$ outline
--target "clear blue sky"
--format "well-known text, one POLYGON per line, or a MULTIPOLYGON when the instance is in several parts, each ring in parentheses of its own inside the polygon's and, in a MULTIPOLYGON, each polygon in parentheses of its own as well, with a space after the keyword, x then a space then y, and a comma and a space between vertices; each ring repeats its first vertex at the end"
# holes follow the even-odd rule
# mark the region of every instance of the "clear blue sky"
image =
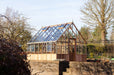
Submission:
POLYGON ((84 25, 81 21, 80 18, 82 16, 80 12, 80 7, 82 7, 84 3, 85 0, 0 0, 0 14, 3 14, 5 11, 7 7, 11 8, 18 11, 24 15, 26 17, 31 18, 27 21, 30 23, 31 27, 33 27, 37 29, 41 28, 43 26, 58 24, 63 23, 74 21, 75 25, 79 28, 78 29, 80 29, 80 27, 84 25))

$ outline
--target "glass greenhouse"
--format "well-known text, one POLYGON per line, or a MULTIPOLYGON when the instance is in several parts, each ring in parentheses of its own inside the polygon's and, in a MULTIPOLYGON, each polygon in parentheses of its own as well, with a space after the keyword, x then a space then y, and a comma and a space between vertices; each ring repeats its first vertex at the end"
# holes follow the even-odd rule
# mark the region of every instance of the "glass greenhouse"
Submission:
POLYGON ((28 54, 34 55, 35 53, 36 55, 36 57, 34 57, 34 56, 29 59, 33 59, 32 58, 35 60, 60 60, 60 59, 68 61, 86 61, 86 42, 81 34, 78 30, 74 23, 73 22, 69 22, 69 23, 60 24, 54 25, 43 27, 39 30, 27 44, 28 46, 28 51, 27 49, 28 54))

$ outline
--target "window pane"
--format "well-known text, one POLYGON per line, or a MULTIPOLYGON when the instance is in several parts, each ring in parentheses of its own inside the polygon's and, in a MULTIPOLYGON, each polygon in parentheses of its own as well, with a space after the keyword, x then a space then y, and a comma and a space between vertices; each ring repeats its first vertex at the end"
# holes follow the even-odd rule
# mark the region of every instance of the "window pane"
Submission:
POLYGON ((28 45, 27 50, 28 51, 30 51, 30 47, 31 49, 30 45, 28 45))
POLYGON ((31 50, 32 52, 35 51, 34 45, 31 45, 31 50))
POLYGON ((35 45, 35 51, 38 52, 38 45, 39 44, 35 45))
POLYGON ((51 52, 52 50, 52 43, 47 43, 47 52, 51 52))

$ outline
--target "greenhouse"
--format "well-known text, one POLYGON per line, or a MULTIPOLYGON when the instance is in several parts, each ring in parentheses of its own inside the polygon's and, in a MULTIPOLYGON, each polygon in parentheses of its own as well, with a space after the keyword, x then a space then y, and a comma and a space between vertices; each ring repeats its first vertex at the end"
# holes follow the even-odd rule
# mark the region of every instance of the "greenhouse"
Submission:
POLYGON ((87 54, 86 46, 86 42, 81 34, 73 22, 69 22, 69 23, 60 24, 48 26, 43 27, 35 34, 31 40, 27 43, 28 47, 27 54, 28 52, 28 59, 33 60, 57 60, 74 61, 86 61, 86 52, 87 54))

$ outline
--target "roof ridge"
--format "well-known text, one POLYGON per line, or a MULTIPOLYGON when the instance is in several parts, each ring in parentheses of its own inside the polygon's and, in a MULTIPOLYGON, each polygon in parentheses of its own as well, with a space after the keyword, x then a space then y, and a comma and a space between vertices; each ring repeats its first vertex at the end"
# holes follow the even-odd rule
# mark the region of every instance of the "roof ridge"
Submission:
POLYGON ((66 22, 68 23, 64 23, 53 25, 45 26, 41 28, 49 27, 60 26, 62 24, 72 24, 74 22, 66 22))

